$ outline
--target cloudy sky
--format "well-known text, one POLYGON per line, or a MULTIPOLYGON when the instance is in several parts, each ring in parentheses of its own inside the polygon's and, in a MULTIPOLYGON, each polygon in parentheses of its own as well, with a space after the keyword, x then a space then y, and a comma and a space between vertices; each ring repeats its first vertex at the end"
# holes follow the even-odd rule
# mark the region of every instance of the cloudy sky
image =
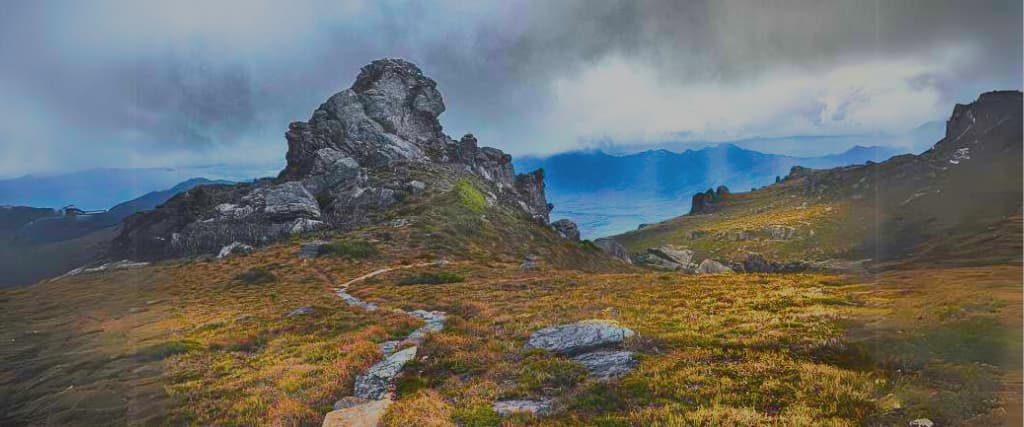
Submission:
MULTIPOLYGON (((138 167, 213 164, 283 164, 287 123, 307 118, 326 97, 349 86, 363 64, 384 56, 409 58, 437 81, 449 107, 441 122, 452 137, 473 131, 483 143, 516 154, 543 154, 606 143, 639 144, 672 141, 724 141, 760 137, 898 133, 948 116, 954 102, 971 102, 981 91, 1022 87, 1022 8, 1020 0, 981 1, 905 0, 781 1, 777 0, 635 1, 589 0, 475 2, 451 1, 29 1, 4 1, 0 31, 0 177, 104 167, 138 167)), ((782 150, 792 154, 817 154, 822 147, 791 145, 782 150)))

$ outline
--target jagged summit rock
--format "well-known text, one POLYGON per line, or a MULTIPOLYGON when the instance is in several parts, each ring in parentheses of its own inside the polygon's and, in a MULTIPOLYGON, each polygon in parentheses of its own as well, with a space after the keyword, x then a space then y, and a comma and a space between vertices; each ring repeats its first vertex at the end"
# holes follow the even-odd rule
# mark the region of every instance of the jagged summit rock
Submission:
POLYGON ((520 211, 536 221, 547 225, 552 207, 544 195, 544 175, 542 170, 516 175, 510 156, 495 148, 481 147, 471 133, 456 141, 444 134, 438 118, 446 109, 435 81, 424 75, 416 65, 401 59, 381 59, 364 66, 351 87, 334 95, 316 109, 308 121, 291 123, 285 136, 288 144, 287 164, 277 177, 244 184, 199 187, 177 196, 155 210, 130 217, 111 247, 111 255, 137 259, 156 259, 216 252, 222 247, 235 241, 255 246, 300 233, 326 228, 346 230, 383 220, 383 212, 411 195, 420 196, 449 190, 459 178, 470 176, 490 187, 487 192, 503 208, 520 211))

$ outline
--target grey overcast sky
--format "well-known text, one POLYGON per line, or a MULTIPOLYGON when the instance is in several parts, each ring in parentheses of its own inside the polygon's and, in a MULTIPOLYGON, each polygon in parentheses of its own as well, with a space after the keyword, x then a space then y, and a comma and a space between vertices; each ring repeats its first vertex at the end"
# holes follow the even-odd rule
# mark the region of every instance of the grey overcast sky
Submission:
MULTIPOLYGON (((363 64, 380 57, 402 57, 413 61, 437 81, 448 108, 441 121, 452 137, 473 131, 483 143, 516 154, 542 154, 590 146, 596 141, 647 143, 674 140, 724 141, 755 137, 896 133, 948 116, 954 102, 969 102, 982 91, 1022 87, 1022 1, 905 0, 619 1, 606 0, 490 1, 32 1, 3 1, 0 28, 0 177, 101 167, 178 166, 217 163, 237 164, 282 163, 286 145, 283 136, 289 121, 305 120, 326 97, 349 86, 363 64)), ((814 151, 812 147, 794 146, 791 155, 814 151)))

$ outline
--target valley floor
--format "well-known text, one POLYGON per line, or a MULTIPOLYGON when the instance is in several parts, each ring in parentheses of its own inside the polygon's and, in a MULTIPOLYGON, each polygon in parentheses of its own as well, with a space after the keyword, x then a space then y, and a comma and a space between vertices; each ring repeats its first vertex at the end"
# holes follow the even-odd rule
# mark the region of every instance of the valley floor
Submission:
POLYGON ((379 359, 378 343, 407 335, 419 322, 389 308, 443 310, 449 315, 445 330, 430 336, 397 384, 397 399, 383 419, 389 425, 906 425, 912 419, 928 418, 940 425, 1019 425, 1021 421, 1021 266, 909 270, 866 276, 803 274, 730 274, 701 276, 631 270, 618 273, 591 273, 555 269, 542 263, 539 272, 522 272, 515 263, 467 261, 389 271, 349 285, 349 293, 382 309, 371 312, 346 305, 316 273, 323 270, 338 285, 382 268, 434 261, 429 257, 382 248, 373 257, 298 259, 296 241, 237 258, 168 263, 137 269, 78 276, 0 293, 0 425, 210 425, 318 425, 335 400, 351 394, 354 377, 379 359), (528 335, 542 327, 594 318, 614 320, 640 334, 626 345, 638 355, 639 368, 618 380, 602 382, 588 378, 582 366, 563 357, 523 348, 528 335), (490 404, 503 398, 554 399, 554 412, 541 418, 497 416, 490 404), (312 307, 312 313, 288 316, 299 307, 312 307))

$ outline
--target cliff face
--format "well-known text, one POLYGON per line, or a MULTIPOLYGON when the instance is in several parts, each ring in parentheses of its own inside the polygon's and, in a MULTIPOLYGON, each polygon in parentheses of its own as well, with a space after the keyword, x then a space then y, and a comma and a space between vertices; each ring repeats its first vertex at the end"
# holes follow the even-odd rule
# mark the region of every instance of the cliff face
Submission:
POLYGON ((476 138, 469 134, 456 142, 443 133, 437 117, 446 109, 436 83, 411 63, 400 59, 381 59, 363 67, 352 87, 332 96, 315 110, 309 121, 291 123, 286 134, 288 145, 287 164, 276 179, 232 186, 202 186, 180 195, 157 209, 128 218, 120 236, 114 242, 111 256, 138 259, 153 259, 213 252, 234 241, 258 245, 294 234, 324 228, 349 229, 373 222, 382 211, 412 196, 447 189, 456 178, 469 175, 486 184, 493 202, 520 212, 546 225, 550 208, 545 197, 542 171, 516 176, 510 156, 495 148, 479 147, 476 138))

